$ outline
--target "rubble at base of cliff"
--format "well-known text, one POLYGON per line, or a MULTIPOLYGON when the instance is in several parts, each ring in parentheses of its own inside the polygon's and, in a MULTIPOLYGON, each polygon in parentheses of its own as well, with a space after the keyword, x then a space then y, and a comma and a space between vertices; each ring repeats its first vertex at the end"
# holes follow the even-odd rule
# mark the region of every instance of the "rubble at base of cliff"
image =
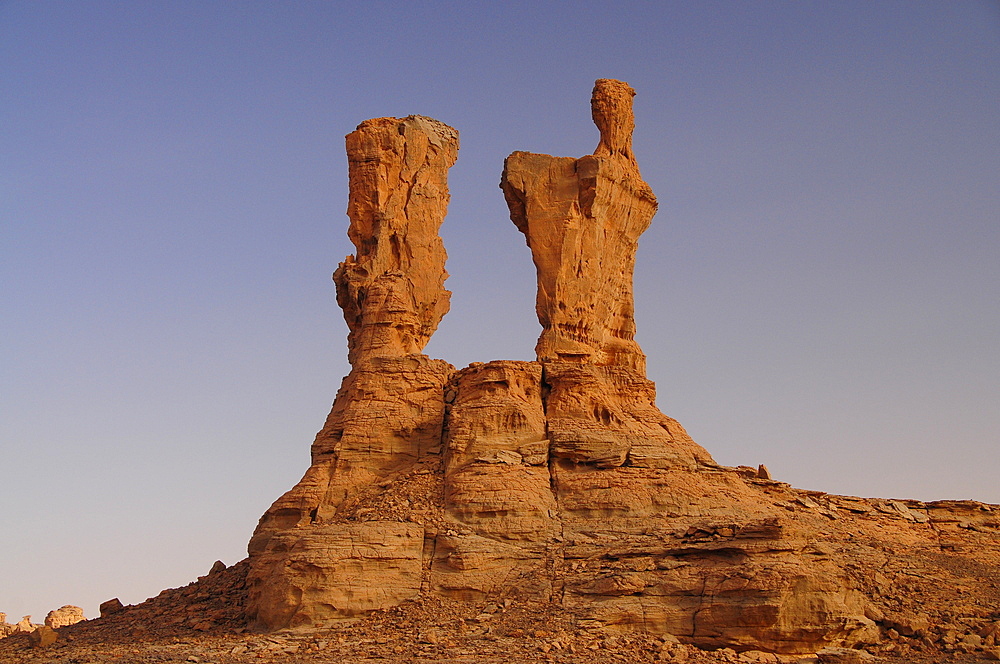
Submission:
MULTIPOLYGON (((849 664, 853 662, 932 664, 1000 661, 1000 565, 953 556, 941 548, 897 552, 890 556, 879 542, 879 531, 887 513, 869 506, 887 502, 798 491, 774 482, 775 500, 803 512, 820 510, 824 504, 853 506, 857 511, 841 509, 838 521, 850 522, 855 535, 850 550, 832 547, 826 555, 850 555, 846 566, 857 571, 856 580, 864 593, 877 598, 870 617, 880 626, 877 641, 858 649, 824 648, 815 653, 779 654, 728 648, 704 650, 683 642, 685 637, 589 627, 555 601, 541 602, 499 596, 472 603, 424 592, 398 606, 324 624, 264 633, 248 624, 245 609, 247 598, 247 560, 227 568, 217 562, 212 571, 187 586, 165 590, 155 597, 99 618, 57 628, 54 642, 42 646, 26 632, 0 639, 0 662, 7 664, 47 663, 86 664, 177 662, 200 664, 398 662, 562 662, 569 664, 632 662, 849 664), (956 589, 964 600, 954 601, 956 589)), ((947 528, 962 521, 977 528, 960 527, 967 549, 977 546, 968 536, 995 537, 984 524, 1000 508, 966 500, 921 504, 936 519, 922 526, 942 529, 938 537, 947 547, 956 545, 947 528), (977 513, 985 518, 969 522, 977 513)), ((384 489, 397 504, 410 492, 426 489, 413 481, 384 489)), ((393 509, 374 494, 358 508, 378 512, 393 509)))
POLYGON ((110 617, 95 619, 59 629, 57 642, 45 647, 34 646, 26 633, 0 640, 0 661, 11 664, 35 662, 81 664, 180 662, 199 664, 398 662, 474 662, 488 664, 507 662, 562 662, 568 664, 653 662, 701 664, 733 663, 846 664, 857 662, 936 664, 947 662, 968 663, 1000 660, 1000 651, 964 634, 955 643, 968 645, 948 652, 938 647, 942 635, 932 628, 926 637, 890 635, 882 644, 864 649, 828 648, 812 654, 782 655, 751 650, 741 652, 728 648, 707 651, 681 643, 673 636, 656 637, 642 632, 619 634, 581 628, 570 614, 553 603, 507 601, 472 603, 424 595, 389 609, 319 627, 290 629, 264 634, 242 626, 238 608, 222 609, 243 594, 241 565, 236 565, 232 574, 169 591, 110 617))

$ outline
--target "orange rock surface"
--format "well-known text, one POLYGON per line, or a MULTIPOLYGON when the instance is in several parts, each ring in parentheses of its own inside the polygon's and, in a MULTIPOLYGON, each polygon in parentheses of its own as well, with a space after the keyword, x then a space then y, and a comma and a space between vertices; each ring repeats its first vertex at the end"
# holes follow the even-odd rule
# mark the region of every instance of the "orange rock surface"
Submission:
POLYGON ((49 612, 45 619, 45 625, 53 629, 56 629, 77 623, 86 619, 81 608, 73 605, 65 605, 60 608, 49 612))
POLYGON ((658 205, 650 187, 642 180, 631 149, 633 89, 621 82, 602 79, 595 85, 592 102, 593 116, 602 134, 596 153, 577 159, 516 151, 506 159, 501 184, 514 223, 525 236, 535 264, 538 280, 536 311, 543 330, 535 350, 540 361, 584 361, 599 365, 626 366, 644 374, 646 358, 635 341, 632 277, 638 238, 647 229, 658 205))
POLYGON ((446 253, 438 231, 446 213, 448 202, 447 172, 457 159, 458 133, 449 126, 424 116, 411 116, 404 119, 382 118, 367 121, 346 137, 350 185, 348 212, 351 222, 348 234, 356 248, 356 255, 346 257, 334 274, 339 302, 350 330, 348 342, 351 365, 372 357, 398 357, 421 352, 449 307, 450 292, 444 289, 446 253))
MULTIPOLYGON (((869 499, 798 490, 772 478, 766 467, 721 467, 675 421, 658 411, 641 350, 633 339, 632 272, 636 243, 657 207, 632 155, 632 89, 620 81, 599 80, 591 104, 601 138, 595 153, 578 159, 515 152, 506 161, 502 185, 515 224, 525 235, 538 272, 537 313, 542 326, 535 362, 496 360, 459 369, 421 353, 448 307, 444 251, 438 232, 448 204, 447 171, 457 157, 457 132, 434 120, 417 116, 369 120, 347 137, 350 172, 350 236, 356 248, 334 275, 348 327, 351 368, 312 447, 312 462, 301 481, 266 510, 249 544, 249 559, 229 568, 218 562, 199 580, 131 607, 105 601, 99 619, 52 628, 1 619, 0 662, 38 662, 37 648, 67 661, 110 662, 209 661, 231 664, 254 662, 456 661, 475 655, 475 661, 648 662, 881 662, 933 664, 1000 660, 1000 507, 976 502, 869 499)), ((46 620, 53 625, 79 617, 65 606, 46 620)))
MULTIPOLYGON (((427 117, 370 119, 347 137, 350 172, 350 236, 358 251, 335 272, 339 302, 350 327, 349 352, 352 367, 312 448, 312 464, 301 481, 265 512, 248 548, 247 617, 260 628, 336 625, 338 620, 429 598, 492 605, 535 602, 557 607, 583 632, 606 634, 639 632, 704 648, 766 653, 812 653, 827 647, 893 650, 891 638, 928 639, 927 647, 952 647, 917 608, 929 589, 896 591, 894 585, 911 570, 935 580, 934 592, 946 594, 959 577, 997 586, 1000 555, 1000 513, 983 504, 865 500, 796 490, 772 479, 766 468, 722 467, 656 406, 655 385, 645 377, 645 356, 634 339, 632 275, 638 239, 656 213, 656 198, 641 176, 632 151, 633 90, 624 82, 602 79, 594 87, 591 110, 601 138, 594 154, 576 159, 515 151, 506 161, 501 184, 512 218, 531 250, 538 276, 537 314, 542 327, 535 361, 492 361, 458 369, 420 353, 448 307, 444 250, 437 232, 447 207, 447 168, 456 160, 457 132, 427 117), (940 557, 945 547, 964 556, 963 572, 940 557)), ((953 607, 967 629, 989 632, 988 601, 953 607)))
POLYGON ((338 298, 350 330, 348 341, 351 372, 344 380, 329 417, 312 445, 312 464, 300 482, 272 505, 262 518, 250 543, 250 610, 259 622, 270 627, 309 622, 394 605, 419 591, 423 531, 395 523, 336 525, 338 510, 354 498, 359 490, 409 468, 429 454, 440 459, 445 413, 444 388, 454 370, 448 363, 420 354, 448 307, 450 293, 444 289, 446 254, 438 232, 448 204, 447 171, 457 158, 458 132, 429 117, 369 119, 346 137, 350 176, 349 235, 358 253, 345 259, 334 274, 338 298))

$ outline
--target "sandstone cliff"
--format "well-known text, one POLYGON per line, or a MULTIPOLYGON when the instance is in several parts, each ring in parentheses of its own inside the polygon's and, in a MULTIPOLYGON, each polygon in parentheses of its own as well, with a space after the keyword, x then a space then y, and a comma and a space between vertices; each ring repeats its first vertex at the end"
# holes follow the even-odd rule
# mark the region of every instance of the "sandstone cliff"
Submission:
POLYGON ((601 139, 595 152, 579 159, 515 152, 506 161, 501 182, 512 220, 526 238, 538 275, 537 314, 542 327, 535 361, 478 362, 460 371, 420 353, 448 307, 444 250, 437 232, 447 206, 447 170, 457 157, 457 132, 427 117, 369 119, 346 138, 350 168, 349 236, 357 249, 336 271, 337 295, 350 328, 349 355, 352 367, 312 448, 312 463, 301 481, 266 511, 249 545, 248 617, 263 628, 322 625, 425 596, 485 603, 536 601, 554 603, 572 616, 578 629, 662 635, 701 647, 788 653, 813 652, 825 646, 863 646, 902 636, 931 639, 931 620, 919 604, 933 595, 941 605, 958 584, 978 583, 993 589, 937 618, 978 633, 991 623, 990 604, 996 596, 1000 521, 993 506, 857 499, 795 490, 758 469, 721 467, 655 404, 655 385, 645 377, 644 356, 634 338, 632 278, 637 242, 658 207, 632 153, 632 88, 620 81, 598 80, 591 105, 601 139), (910 573, 933 581, 933 588, 896 585, 910 573), (953 565, 944 551, 961 551, 963 565, 953 565))

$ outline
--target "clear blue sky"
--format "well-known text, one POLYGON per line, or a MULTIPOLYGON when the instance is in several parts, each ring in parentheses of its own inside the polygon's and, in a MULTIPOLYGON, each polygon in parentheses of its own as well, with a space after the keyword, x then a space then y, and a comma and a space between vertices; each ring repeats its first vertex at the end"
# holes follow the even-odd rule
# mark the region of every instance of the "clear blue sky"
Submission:
POLYGON ((638 331, 663 408, 724 464, 767 464, 777 478, 805 488, 872 496, 1000 500, 1000 11, 998 2, 382 2, 7 2, 0 1, 0 565, 0 609, 15 619, 72 603, 94 616, 100 601, 116 596, 131 604, 206 573, 214 560, 238 561, 260 514, 305 471, 311 442, 347 369, 344 325, 329 275, 348 252, 344 135, 369 116, 425 114, 461 131, 461 155, 451 174, 452 206, 442 231, 450 257, 452 308, 426 352, 458 365, 501 358, 531 359, 536 335, 533 266, 497 187, 504 157, 515 149, 579 157, 597 146, 588 103, 595 78, 620 78, 637 88, 635 149, 642 172, 660 198, 660 212, 641 242, 636 278, 638 331))

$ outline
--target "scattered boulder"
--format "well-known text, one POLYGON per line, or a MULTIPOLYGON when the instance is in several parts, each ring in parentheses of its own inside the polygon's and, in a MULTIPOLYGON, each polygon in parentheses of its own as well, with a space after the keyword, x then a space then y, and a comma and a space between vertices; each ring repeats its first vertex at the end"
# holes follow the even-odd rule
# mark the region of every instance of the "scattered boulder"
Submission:
POLYGON ((43 647, 47 647, 55 643, 58 638, 58 632, 47 625, 41 625, 28 635, 33 648, 43 647))
POLYGON ((99 608, 102 619, 103 618, 113 615, 123 610, 124 606, 118 598, 113 598, 102 603, 99 608))
POLYGON ((883 623, 888 629, 893 629, 901 635, 911 637, 921 637, 927 634, 931 626, 931 622, 928 616, 922 612, 918 614, 890 614, 885 617, 883 623))

